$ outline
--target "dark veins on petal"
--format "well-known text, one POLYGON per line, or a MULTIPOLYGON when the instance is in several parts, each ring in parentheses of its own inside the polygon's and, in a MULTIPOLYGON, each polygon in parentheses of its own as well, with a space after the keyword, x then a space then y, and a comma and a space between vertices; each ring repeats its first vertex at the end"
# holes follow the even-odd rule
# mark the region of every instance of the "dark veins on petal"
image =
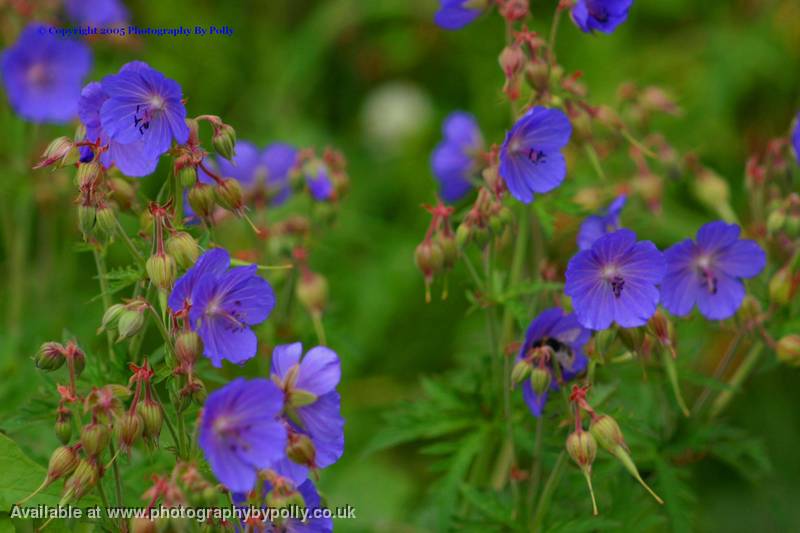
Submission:
POLYGON ((623 278, 619 275, 615 275, 610 281, 611 286, 613 293, 616 298, 620 297, 625 283, 623 278))

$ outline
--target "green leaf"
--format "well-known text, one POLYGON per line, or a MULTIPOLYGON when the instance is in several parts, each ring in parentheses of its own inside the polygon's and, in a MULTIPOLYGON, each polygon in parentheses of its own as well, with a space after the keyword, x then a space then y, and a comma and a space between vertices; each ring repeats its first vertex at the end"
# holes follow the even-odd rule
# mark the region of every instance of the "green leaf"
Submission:
MULTIPOLYGON (((7 436, 0 434, 0 482, 0 508, 7 511, 17 502, 31 494, 39 487, 46 476, 46 468, 38 464, 24 454, 17 444, 7 436)), ((59 483, 55 482, 28 501, 25 505, 34 506, 39 504, 50 505, 55 505, 59 502, 60 496, 59 483)))

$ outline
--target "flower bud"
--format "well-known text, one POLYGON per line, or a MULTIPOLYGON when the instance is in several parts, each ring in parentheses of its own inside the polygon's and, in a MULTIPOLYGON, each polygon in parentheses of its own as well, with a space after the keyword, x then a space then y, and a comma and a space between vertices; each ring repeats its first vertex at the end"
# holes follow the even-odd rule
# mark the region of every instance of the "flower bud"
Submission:
POLYGON ((77 163, 80 157, 80 153, 78 148, 71 139, 62 136, 55 139, 49 144, 42 156, 42 159, 32 168, 37 169, 52 165, 56 165, 57 168, 70 165, 77 163))
POLYGON ((237 212, 242 210, 243 204, 243 193, 241 185, 238 180, 231 178, 225 178, 223 182, 214 188, 216 201, 223 207, 231 211, 237 212))
POLYGON ((794 366, 800 366, 800 335, 796 334, 791 334, 783 337, 777 342, 776 352, 779 360, 784 363, 794 366))
POLYGON ((116 420, 115 426, 117 437, 124 452, 129 450, 138 439, 142 436, 144 423, 140 415, 136 412, 125 412, 121 417, 116 420))
POLYGON ((96 210, 95 228, 107 236, 112 236, 116 230, 116 216, 113 209, 109 205, 105 205, 96 210))
POLYGON ((328 295, 328 284, 326 278, 319 274, 312 272, 308 272, 301 275, 296 288, 296 295, 301 304, 311 312, 321 313, 324 309, 327 303, 328 295))
POLYGON ((194 264, 200 254, 200 249, 196 240, 189 234, 183 231, 179 231, 169 237, 166 242, 166 249, 168 253, 174 257, 179 265, 188 268, 194 264))
POLYGON ((206 386, 205 386, 204 382, 196 378, 195 377, 192 385, 191 394, 191 398, 195 403, 199 405, 203 405, 208 395, 206 386))
POLYGON ((212 138, 212 143, 217 153, 226 159, 231 161, 235 155, 236 133, 232 126, 225 124, 221 124, 219 127, 215 128, 212 138))
POLYGON ((776 272, 770 280, 768 285, 770 298, 773 302, 779 305, 786 305, 791 301, 792 285, 791 273, 788 266, 784 266, 776 272))
POLYGON ((444 263, 444 254, 439 243, 427 239, 417 246, 415 253, 415 258, 417 266, 422 273, 427 277, 431 277, 440 271, 444 263))
POLYGON ((525 70, 525 75, 528 82, 532 87, 541 92, 547 89, 549 80, 548 75, 548 66, 546 62, 539 60, 535 60, 528 64, 525 70))
POLYGON ((83 427, 80 438, 84 451, 90 456, 96 456, 103 452, 108 445, 110 440, 110 432, 108 426, 104 424, 93 422, 83 427))
POLYGON ((79 455, 74 447, 62 446, 55 449, 49 460, 47 475, 47 479, 51 482, 71 474, 76 470, 80 460, 79 455))
POLYGON ((52 371, 56 370, 62 366, 65 360, 65 352, 64 348, 61 344, 54 342, 45 342, 40 348, 35 358, 35 364, 40 370, 47 371, 52 371))
POLYGON ((470 228, 466 223, 461 223, 456 230, 456 242, 459 248, 463 248, 468 244, 471 237, 471 233, 470 228))
POLYGON ((598 444, 607 450, 613 452, 618 446, 626 447, 620 427, 614 419, 607 415, 603 414, 591 421, 590 432, 595 438, 598 444))
POLYGON ((568 436, 566 443, 566 450, 575 463, 582 468, 590 468, 596 456, 597 448, 597 442, 591 432, 583 431, 575 431, 568 436))
POLYGON ((88 187, 97 182, 102 172, 102 167, 98 162, 94 162, 84 163, 79 166, 76 175, 77 186, 82 189, 88 187))
POLYGON ((203 350, 203 344, 198 334, 192 331, 185 331, 177 335, 175 342, 175 349, 178 359, 182 362, 190 365, 197 361, 203 350))
POLYGON ((215 196, 214 187, 198 182, 189 190, 188 197, 188 201, 193 211, 202 218, 209 218, 214 211, 215 203, 215 196))
POLYGON ((70 357, 74 366, 75 377, 79 377, 85 368, 85 354, 78 346, 71 342, 67 347, 67 351, 68 365, 70 357))
POLYGON ((287 456, 296 463, 308 466, 313 466, 315 463, 315 449, 311 440, 308 436, 301 434, 292 434, 289 439, 289 443, 287 449, 287 456))
POLYGON ((163 414, 160 405, 152 399, 146 399, 137 404, 136 409, 137 414, 140 416, 143 423, 143 435, 153 440, 157 440, 160 434, 163 422, 163 414))
POLYGON ((69 442, 72 436, 72 412, 68 409, 61 407, 58 411, 55 426, 55 433, 61 443, 65 445, 69 442))
POLYGON ((110 306, 104 313, 100 327, 97 332, 100 333, 110 327, 114 327, 117 323, 120 317, 125 311, 125 305, 118 303, 110 306))
POLYGON ((552 379, 551 373, 547 369, 539 367, 531 369, 530 380, 533 391, 538 395, 545 393, 549 389, 552 379))
POLYGON ((451 233, 449 234, 439 233, 437 240, 443 252, 443 265, 445 269, 452 269, 455 265, 458 259, 459 252, 455 237, 451 233))
POLYGON ((78 226, 82 234, 85 238, 91 234, 96 222, 96 209, 94 206, 86 205, 80 205, 78 208, 78 226))
POLYGON ((499 64, 506 78, 511 78, 520 72, 524 67, 526 59, 525 53, 522 50, 519 45, 511 45, 505 47, 501 52, 498 58, 499 64))
POLYGON ((177 267, 175 259, 171 255, 164 253, 149 256, 146 265, 146 271, 152 283, 157 287, 165 291, 169 290, 172 286, 177 276, 177 267))
POLYGON ((707 169, 701 169, 698 173, 696 179, 692 181, 694 195, 705 207, 718 213, 726 221, 735 221, 736 217, 729 203, 730 195, 730 189, 727 181, 717 174, 707 169))
POLYGON ((512 387, 522 382, 527 379, 531 371, 531 366, 529 362, 523 359, 519 359, 512 369, 511 376, 512 387))
POLYGON ((178 181, 181 187, 186 188, 192 187, 197 181, 197 171, 195 167, 191 165, 187 165, 182 167, 177 174, 178 181))
POLYGON ((118 342, 131 337, 139 333, 144 325, 145 319, 143 310, 131 309, 127 306, 124 311, 120 314, 117 324, 118 334, 118 342))
POLYGON ((95 463, 85 459, 81 459, 72 475, 66 481, 64 487, 64 493, 61 500, 61 503, 79 500, 83 496, 91 489, 95 486, 99 478, 99 469, 95 463))
POLYGON ((783 228, 787 218, 785 211, 783 209, 777 208, 769 214, 766 225, 768 233, 771 235, 779 232, 783 228))

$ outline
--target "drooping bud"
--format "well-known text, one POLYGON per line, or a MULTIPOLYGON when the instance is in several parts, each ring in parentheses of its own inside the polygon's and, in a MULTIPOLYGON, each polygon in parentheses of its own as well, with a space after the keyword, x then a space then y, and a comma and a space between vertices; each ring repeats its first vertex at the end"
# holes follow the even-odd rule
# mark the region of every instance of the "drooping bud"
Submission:
POLYGON ((97 162, 92 162, 80 164, 76 174, 76 179, 78 187, 82 189, 90 186, 98 180, 102 171, 101 165, 97 162))
POLYGON ((104 424, 93 422, 83 427, 80 438, 84 451, 90 456, 96 456, 103 452, 108 445, 110 440, 110 432, 108 426, 104 424))
POLYGON ((581 430, 571 433, 568 437, 566 443, 566 450, 575 463, 579 466, 587 482, 590 493, 594 515, 598 515, 598 510, 591 480, 591 467, 596 456, 597 448, 597 444, 595 439, 590 432, 581 430))
POLYGON ((523 359, 521 359, 516 363, 512 369, 511 376, 512 387, 522 382, 527 379, 531 371, 531 366, 529 362, 523 359))
POLYGON ((96 207, 89 205, 78 205, 78 227, 84 237, 85 238, 91 234, 96 222, 96 207))
POLYGON ((98 467, 92 460, 81 459, 78 464, 73 473, 67 480, 64 486, 64 492, 60 504, 78 500, 94 487, 98 481, 100 475, 98 467))
POLYGON ((292 433, 289 438, 289 442, 287 448, 287 456, 293 461, 299 464, 310 466, 315 465, 315 448, 310 438, 304 434, 292 433))
POLYGON ((232 126, 225 124, 221 124, 215 128, 212 138, 212 143, 217 153, 226 159, 232 160, 235 155, 236 133, 232 126))
POLYGON ((142 436, 144 425, 142 418, 137 412, 126 412, 115 422, 115 427, 117 434, 117 438, 119 441, 123 451, 129 450, 138 439, 142 436))
POLYGON ((115 327, 120 317, 125 311, 125 306, 120 303, 111 305, 107 308, 103 316, 100 328, 98 330, 98 334, 110 327, 115 327))
POLYGON ((177 276, 177 267, 175 259, 172 255, 165 253, 161 253, 150 256, 146 263, 146 271, 152 283, 157 287, 167 292, 172 286, 177 276))
POLYGON ((58 168, 65 166, 72 165, 78 162, 80 155, 79 150, 72 140, 66 137, 58 137, 50 143, 43 154, 41 160, 32 168, 37 169, 49 166, 54 165, 58 168))
POLYGON ((126 309, 120 316, 117 323, 118 331, 118 342, 136 335, 143 327, 145 320, 143 312, 138 310, 126 309))
POLYGON ((192 331, 184 331, 177 335, 175 342, 175 349, 178 359, 183 363, 191 365, 197 360, 202 353, 203 349, 202 342, 198 334, 192 331))
POLYGON ((74 472, 78 466, 80 459, 77 452, 76 447, 61 446, 55 449, 50 458, 47 473, 45 478, 39 487, 32 493, 17 503, 17 505, 21 505, 28 500, 49 486, 55 481, 63 477, 68 476, 74 472))
POLYGON ((456 240, 452 233, 447 234, 440 232, 437 239, 442 250, 443 256, 443 265, 445 269, 452 269, 455 265, 459 257, 458 247, 456 240))
POLYGON ((792 278, 790 269, 787 265, 778 270, 772 277, 769 282, 769 289, 770 299, 775 303, 779 305, 786 305, 790 302, 792 293, 792 278))
POLYGON ((538 395, 545 393, 549 388, 552 381, 551 373, 547 369, 540 367, 531 369, 530 380, 533 391, 538 395))
POLYGON ((438 242, 427 239, 418 245, 415 251, 415 260, 417 266, 424 276, 426 288, 426 301, 430 302, 430 286, 433 280, 434 275, 441 271, 444 263, 444 254, 438 242))
POLYGON ((315 272, 308 271, 301 275, 296 288, 296 295, 301 304, 310 312, 315 313, 321 313, 324 309, 327 303, 328 297, 328 284, 325 277, 315 272))
POLYGON ((511 78, 515 76, 524 68, 526 57, 520 46, 511 44, 510 46, 506 46, 501 52, 498 58, 499 64, 506 78, 511 78))
POLYGON ((200 249, 198 243, 189 233, 182 231, 178 231, 169 237, 165 243, 167 252, 175 258, 179 265, 188 268, 194 264, 200 254, 200 249))
POLYGON ((770 213, 767 219, 767 223, 766 224, 767 230, 770 235, 777 233, 783 228, 787 218, 786 213, 783 209, 777 208, 770 213))
POLYGON ((197 181, 197 172, 196 168, 192 165, 186 165, 179 169, 177 174, 178 180, 181 187, 186 188, 192 187, 197 181))
POLYGON ((791 334, 783 337, 777 342, 776 352, 779 360, 784 363, 794 366, 800 366, 800 335, 796 334, 791 334))
POLYGON ((163 414, 160 405, 152 399, 146 399, 137 404, 136 411, 143 422, 143 435, 152 440, 157 441, 163 424, 163 414))
POLYGON ((205 219, 209 218, 213 212, 216 203, 214 187, 198 182, 189 190, 188 197, 189 203, 193 211, 199 216, 205 219))
POLYGON ((116 230, 116 216, 113 209, 109 205, 104 205, 97 209, 95 216, 96 217, 95 224, 95 228, 107 236, 112 236, 116 230))
POLYGON ((45 342, 39 349, 35 358, 35 364, 40 370, 47 371, 51 371, 56 370, 62 366, 65 360, 65 349, 61 344, 54 342, 45 342))
POLYGON ((728 182, 716 173, 706 168, 701 168, 696 177, 696 179, 691 182, 695 196, 705 207, 716 212, 725 220, 729 222, 736 222, 736 216, 730 205, 730 190, 728 182))
POLYGON ((239 213, 242 209, 244 204, 243 197, 243 191, 240 182, 233 178, 226 178, 214 188, 216 201, 223 207, 227 209, 239 213))
POLYGON ((57 416, 55 426, 55 433, 61 443, 65 445, 69 442, 72 436, 72 413, 68 408, 60 407, 57 412, 57 416))

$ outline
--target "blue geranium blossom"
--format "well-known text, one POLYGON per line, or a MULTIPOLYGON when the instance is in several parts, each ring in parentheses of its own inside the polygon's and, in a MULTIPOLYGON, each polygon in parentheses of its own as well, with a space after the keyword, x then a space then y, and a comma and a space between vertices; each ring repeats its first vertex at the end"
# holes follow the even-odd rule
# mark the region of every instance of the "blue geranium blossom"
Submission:
POLYGON ((672 313, 681 316, 688 314, 696 303, 702 315, 709 319, 719 320, 731 317, 740 306, 745 294, 745 289, 741 279, 757 276, 764 268, 767 260, 764 251, 755 241, 739 239, 740 229, 738 225, 717 221, 703 225, 698 231, 695 240, 687 239, 674 245, 665 251, 666 268, 661 295, 663 305, 672 313))
POLYGON ((481 15, 485 2, 480 0, 440 0, 440 7, 434 17, 434 22, 440 27, 447 30, 458 30, 471 23, 481 15))
POLYGON ((311 169, 307 170, 306 181, 309 191, 313 199, 320 202, 331 200, 334 194, 334 186, 331 180, 328 168, 323 164, 313 165, 311 169))
POLYGON ((637 327, 646 324, 655 311, 659 300, 659 292, 657 286, 662 280, 665 268, 663 255, 652 242, 646 241, 637 242, 635 233, 626 229, 621 229, 597 239, 590 248, 579 252, 569 261, 566 272, 565 294, 571 296, 578 321, 585 327, 594 330, 607 329, 613 321, 624 328, 637 327))
POLYGON ((128 18, 128 12, 124 5, 118 0, 65 0, 64 5, 67 14, 69 18, 80 24, 103 26, 127 22, 128 18))
POLYGON ((546 193, 558 187, 566 176, 566 162, 560 150, 566 146, 571 136, 572 128, 567 116, 560 110, 538 106, 532 108, 516 122, 507 135, 501 147, 499 171, 513 197, 525 203, 530 203, 534 198, 534 193, 546 193))
POLYGON ((800 163, 800 114, 799 112, 795 120, 795 125, 792 133, 791 140, 797 162, 800 163))
POLYGON ((596 240, 604 235, 615 231, 620 228, 620 215, 628 197, 624 195, 620 195, 611 203, 602 215, 592 215, 586 218, 581 225, 577 237, 577 243, 580 250, 584 250, 589 249, 596 240))
POLYGON ((240 140, 235 144, 235 153, 232 162, 222 157, 218 157, 216 161, 221 175, 226 178, 233 178, 240 182, 242 186, 245 190, 251 189, 266 176, 267 170, 263 160, 262 154, 254 144, 248 141, 240 140))
POLYGON ((571 11, 572 19, 582 32, 589 33, 596 31, 608 34, 612 33, 621 24, 627 20, 629 10, 634 0, 577 0, 571 11))
POLYGON ((91 67, 91 52, 83 43, 69 39, 59 38, 49 33, 47 25, 29 24, 11 47, 3 51, 0 60, 0 70, 4 87, 9 101, 14 111, 27 120, 34 122, 66 123, 76 116, 83 78, 87 75, 91 67))
POLYGON ((288 198, 291 192, 290 181, 290 174, 296 163, 298 152, 296 148, 288 144, 282 143, 274 143, 267 146, 262 155, 263 161, 267 170, 266 187, 273 204, 279 205, 285 202, 288 198))
POLYGON ((189 129, 186 123, 186 109, 182 100, 182 90, 179 84, 142 62, 135 62, 133 66, 127 65, 120 70, 118 74, 107 76, 102 80, 102 88, 108 98, 102 105, 100 111, 101 128, 111 140, 121 144, 128 144, 141 141, 147 154, 153 157, 160 156, 171 147, 173 140, 180 144, 187 143, 189 135, 189 129))
POLYGON ((224 249, 216 248, 204 253, 197 261, 176 283, 169 297, 168 304, 173 312, 188 311, 190 327, 197 332, 203 341, 204 353, 216 367, 220 367, 223 359, 239 364, 253 357, 257 349, 256 334, 249 328, 266 320, 275 305, 275 294, 270 284, 256 274, 257 266, 253 265, 229 269, 231 256, 224 249))
MULTIPOLYGON (((534 367, 546 369, 552 375, 550 389, 557 389, 559 376, 562 381, 570 381, 586 368, 588 360, 583 351, 583 347, 590 338, 591 333, 580 325, 574 314, 565 315, 560 308, 551 308, 538 315, 529 325, 524 342, 517 357, 517 361, 527 361, 534 367), (559 365, 559 371, 555 372, 555 365, 559 365)), ((534 391, 530 381, 526 379, 523 384, 523 397, 534 417, 541 416, 548 394, 547 389, 539 395, 534 391)))
POLYGON ((480 129, 474 117, 469 113, 458 111, 449 115, 445 120, 442 127, 443 139, 436 147, 431 158, 432 171, 440 184, 441 197, 448 202, 455 202, 465 195, 472 187, 471 179, 477 170, 476 158, 479 152, 483 150, 484 144, 480 129))
POLYGON ((231 491, 241 493, 250 491, 254 487, 259 470, 270 467, 284 457, 286 440, 286 430, 278 418, 283 406, 283 394, 271 381, 264 379, 247 380, 239 378, 210 394, 205 403, 199 423, 198 442, 216 478, 231 491))

